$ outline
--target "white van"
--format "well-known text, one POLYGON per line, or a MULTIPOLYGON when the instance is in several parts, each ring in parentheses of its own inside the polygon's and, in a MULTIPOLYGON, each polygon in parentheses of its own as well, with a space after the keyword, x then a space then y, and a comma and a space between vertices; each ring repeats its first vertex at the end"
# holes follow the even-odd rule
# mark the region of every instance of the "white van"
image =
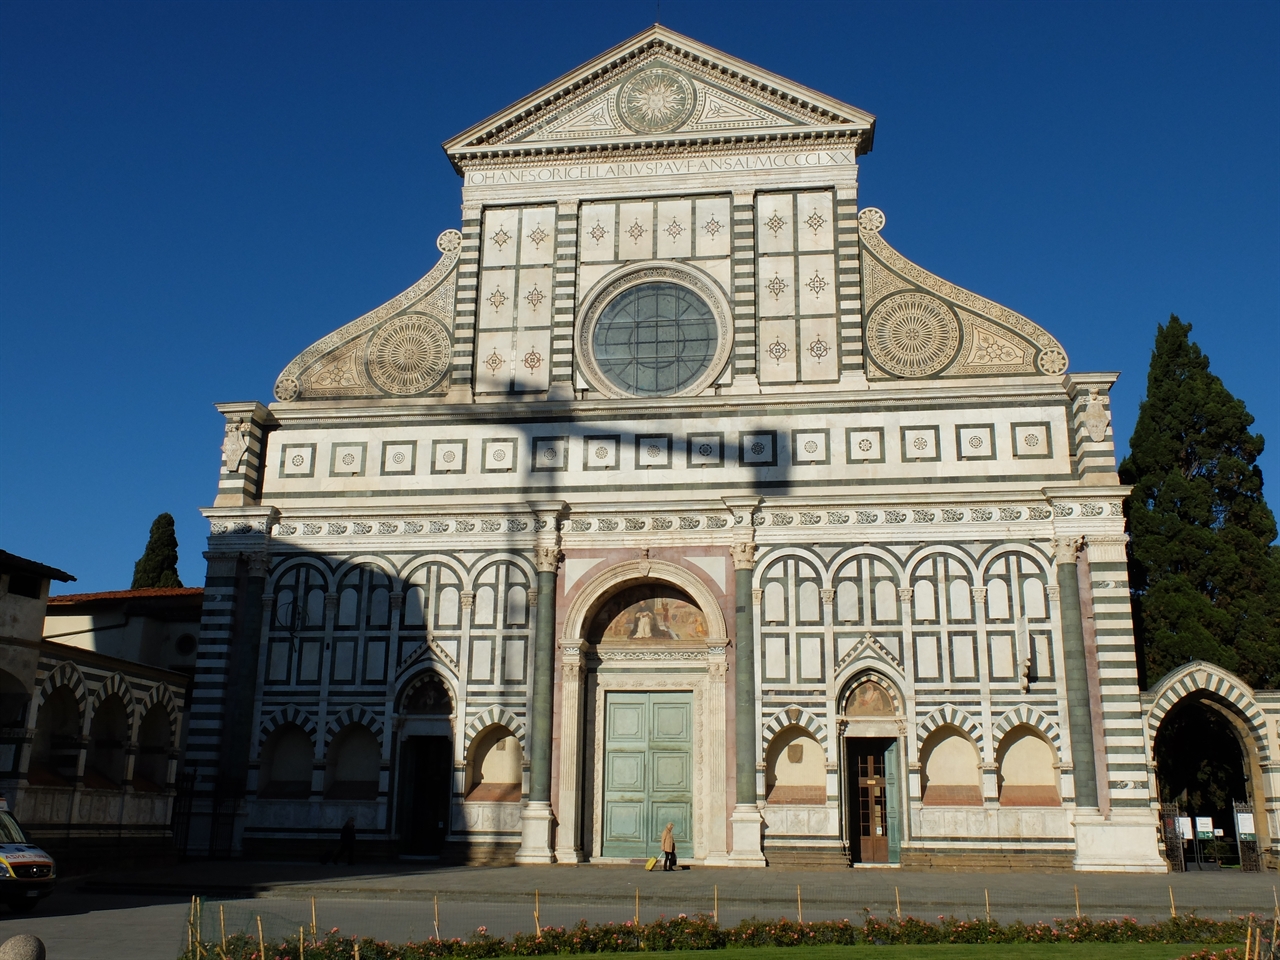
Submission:
POLYGON ((56 874, 56 865, 52 857, 42 849, 30 843, 22 828, 8 811, 7 799, 0 797, 0 899, 17 911, 29 912, 53 890, 56 874))

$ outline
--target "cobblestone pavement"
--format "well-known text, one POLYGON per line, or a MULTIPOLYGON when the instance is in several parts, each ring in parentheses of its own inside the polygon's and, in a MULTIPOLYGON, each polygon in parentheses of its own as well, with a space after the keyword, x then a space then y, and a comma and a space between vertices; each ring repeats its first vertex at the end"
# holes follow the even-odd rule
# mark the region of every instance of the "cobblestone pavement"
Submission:
POLYGON ((204 913, 205 932, 217 929, 219 904, 229 930, 255 930, 260 915, 269 936, 296 935, 298 924, 310 924, 310 897, 316 897, 318 927, 395 941, 433 936, 438 908, 440 936, 465 936, 482 924, 498 936, 532 928, 535 891, 542 925, 621 921, 634 917, 638 890, 640 919, 718 909, 723 923, 750 917, 796 916, 798 905, 807 919, 860 918, 865 907, 884 917, 901 906, 903 914, 983 916, 989 899, 992 916, 1004 921, 1050 919, 1074 914, 1077 888, 1082 912, 1095 917, 1130 915, 1146 920, 1169 915, 1171 887, 1177 910, 1218 917, 1253 911, 1270 915, 1275 908, 1277 876, 1223 872, 1163 876, 1048 873, 944 873, 882 869, 834 870, 693 868, 668 875, 625 866, 432 867, 424 863, 330 868, 302 863, 195 863, 148 871, 104 873, 65 884, 30 917, 0 911, 0 940, 18 933, 35 933, 49 945, 51 960, 100 960, 125 956, 141 960, 174 960, 185 941, 184 925, 192 893, 207 897, 204 913))

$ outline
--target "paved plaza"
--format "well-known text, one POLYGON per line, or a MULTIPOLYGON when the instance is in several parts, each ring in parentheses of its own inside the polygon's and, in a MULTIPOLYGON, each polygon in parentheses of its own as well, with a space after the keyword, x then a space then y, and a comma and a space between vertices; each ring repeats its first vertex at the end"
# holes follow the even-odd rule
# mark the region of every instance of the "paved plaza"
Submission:
POLYGON ((1145 921, 1168 915, 1170 888, 1178 911, 1217 917, 1252 911, 1269 914, 1275 909, 1276 875, 1234 872, 1131 876, 1063 873, 945 873, 889 869, 825 870, 694 868, 673 874, 651 873, 628 866, 454 867, 396 864, 332 867, 294 863, 192 863, 163 869, 106 873, 67 882, 30 917, 0 912, 0 938, 31 932, 44 939, 54 960, 103 960, 127 955, 136 960, 173 960, 182 948, 190 896, 206 896, 205 931, 217 930, 219 904, 229 931, 254 928, 260 915, 269 936, 296 935, 298 924, 310 923, 311 897, 315 897, 318 927, 395 941, 433 936, 437 908, 441 937, 467 936, 481 924, 499 936, 532 929, 535 889, 542 925, 630 920, 635 914, 637 890, 641 920, 718 909, 723 924, 749 917, 797 916, 797 886, 805 919, 862 918, 864 908, 884 917, 896 910, 930 918, 942 915, 983 916, 989 896, 992 915, 1001 920, 1046 920, 1074 914, 1077 887, 1082 911, 1094 917, 1133 915, 1145 921))

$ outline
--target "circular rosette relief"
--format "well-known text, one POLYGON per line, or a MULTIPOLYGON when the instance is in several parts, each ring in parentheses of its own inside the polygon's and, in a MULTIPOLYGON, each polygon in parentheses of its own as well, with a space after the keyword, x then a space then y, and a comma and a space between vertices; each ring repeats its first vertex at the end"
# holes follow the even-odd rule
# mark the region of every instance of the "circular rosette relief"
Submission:
POLYGON ((687 121, 694 109, 696 96, 691 82, 680 72, 666 67, 650 67, 635 74, 619 90, 617 108, 625 123, 638 133, 661 133, 673 130, 687 121))
POLYGON ((960 334, 959 325, 951 309, 940 300, 921 292, 908 292, 889 297, 876 307, 868 325, 868 347, 875 362, 887 372, 910 378, 926 377, 940 372, 952 361, 959 346, 960 334))
POLYGON ((370 376, 379 387, 390 393, 406 396, 422 393, 438 385, 448 371, 451 357, 451 344, 448 332, 440 321, 433 317, 424 315, 410 315, 390 321, 375 333, 369 345, 367 359, 370 376))

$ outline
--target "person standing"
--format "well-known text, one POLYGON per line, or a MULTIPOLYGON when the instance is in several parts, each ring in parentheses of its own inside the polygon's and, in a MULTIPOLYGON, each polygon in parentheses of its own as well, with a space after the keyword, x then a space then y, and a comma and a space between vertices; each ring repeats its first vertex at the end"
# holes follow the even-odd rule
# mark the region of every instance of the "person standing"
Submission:
POLYGON ((332 855, 326 853, 322 858, 321 862, 327 864, 331 858, 335 866, 345 854, 349 865, 354 865, 356 828, 354 817, 349 817, 341 828, 338 847, 332 855))
POLYGON ((663 872, 676 870, 677 859, 674 835, 674 823, 668 822, 661 836, 661 848, 664 855, 663 872))

